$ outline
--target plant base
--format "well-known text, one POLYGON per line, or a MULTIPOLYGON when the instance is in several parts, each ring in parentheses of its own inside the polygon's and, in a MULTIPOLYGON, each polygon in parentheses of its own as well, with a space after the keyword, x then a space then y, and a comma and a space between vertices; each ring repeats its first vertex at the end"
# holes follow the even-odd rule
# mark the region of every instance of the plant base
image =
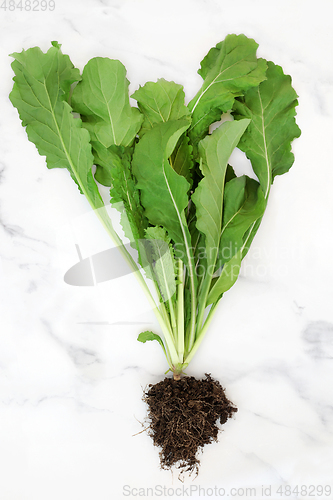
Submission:
POLYGON ((205 445, 217 440, 219 429, 217 423, 223 424, 238 410, 227 398, 223 389, 219 382, 211 378, 210 374, 205 374, 206 378, 199 380, 193 377, 186 376, 178 380, 167 377, 162 381, 154 385, 150 384, 144 394, 143 400, 147 403, 149 423, 148 433, 152 438, 155 445, 161 448, 160 455, 160 461, 162 469, 171 469, 174 465, 183 472, 198 472, 200 463, 197 457, 197 452, 205 445))

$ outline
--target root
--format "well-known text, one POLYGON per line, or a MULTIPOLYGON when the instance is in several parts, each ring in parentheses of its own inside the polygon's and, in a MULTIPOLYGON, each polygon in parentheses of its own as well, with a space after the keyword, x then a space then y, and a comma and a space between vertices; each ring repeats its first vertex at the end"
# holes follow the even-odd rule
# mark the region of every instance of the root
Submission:
POLYGON ((200 462, 197 457, 197 453, 205 445, 217 440, 219 429, 217 423, 224 424, 237 410, 225 395, 224 390, 218 381, 211 378, 210 374, 206 374, 206 379, 198 380, 193 377, 166 378, 162 381, 154 385, 149 385, 144 395, 144 400, 148 406, 148 416, 150 423, 148 433, 152 438, 155 445, 161 448, 160 455, 161 468, 170 469, 175 466, 183 472, 198 472, 200 462))

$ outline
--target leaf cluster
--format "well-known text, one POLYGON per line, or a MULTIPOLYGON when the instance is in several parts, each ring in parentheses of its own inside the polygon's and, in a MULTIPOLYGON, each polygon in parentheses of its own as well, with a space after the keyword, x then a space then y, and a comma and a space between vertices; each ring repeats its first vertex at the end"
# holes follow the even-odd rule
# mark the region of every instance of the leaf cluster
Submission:
POLYGON ((223 295, 237 281, 241 264, 260 225, 274 178, 288 171, 294 160, 290 142, 301 133, 295 121, 297 97, 289 76, 284 74, 281 67, 256 56, 258 44, 244 35, 229 35, 209 51, 198 71, 203 81, 201 87, 187 106, 182 85, 160 79, 156 82, 147 82, 130 96, 137 101, 137 108, 130 105, 126 70, 120 61, 96 56, 87 63, 81 75, 55 41, 46 54, 36 47, 13 54, 14 86, 9 98, 18 111, 29 138, 46 158, 48 168, 66 168, 99 217, 134 272, 154 309, 162 329, 164 339, 149 331, 139 336, 139 341, 158 340, 162 346, 171 370, 177 375, 187 366, 203 339, 216 306, 223 295), (110 202, 120 211, 124 233, 138 253, 137 262, 127 251, 119 235, 114 231, 98 189, 99 184, 110 187, 110 202), (236 147, 244 151, 253 168, 253 177, 236 175, 228 160, 236 147), (154 299, 146 283, 147 279, 153 280, 156 292, 154 299))

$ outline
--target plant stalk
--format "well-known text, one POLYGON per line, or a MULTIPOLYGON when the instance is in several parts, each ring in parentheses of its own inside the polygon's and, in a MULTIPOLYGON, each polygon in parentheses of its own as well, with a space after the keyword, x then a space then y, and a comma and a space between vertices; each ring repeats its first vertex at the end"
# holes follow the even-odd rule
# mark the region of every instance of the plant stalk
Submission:
POLYGON ((188 354, 184 362, 187 366, 192 359, 200 345, 204 337, 211 322, 218 302, 215 302, 211 307, 207 317, 203 326, 196 339, 194 344, 192 348, 188 354))
POLYGON ((178 269, 178 280, 179 282, 177 288, 177 349, 180 360, 183 361, 184 353, 184 319, 185 321, 184 314, 184 274, 183 263, 180 259, 177 261, 178 269))

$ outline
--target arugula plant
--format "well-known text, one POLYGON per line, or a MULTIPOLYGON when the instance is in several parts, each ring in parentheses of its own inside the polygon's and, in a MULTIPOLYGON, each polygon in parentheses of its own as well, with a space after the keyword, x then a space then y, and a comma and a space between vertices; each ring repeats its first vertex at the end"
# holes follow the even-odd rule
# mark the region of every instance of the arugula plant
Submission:
POLYGON ((290 143, 301 134, 295 121, 296 93, 292 87, 290 76, 284 74, 281 67, 256 57, 257 43, 243 35, 230 35, 211 49, 201 63, 200 74, 204 82, 195 97, 186 106, 183 86, 161 79, 141 86, 131 97, 137 101, 138 107, 130 106, 125 67, 118 60, 96 57, 88 62, 81 75, 55 41, 46 54, 36 47, 13 54, 14 85, 9 99, 17 109, 29 139, 46 159, 48 168, 67 168, 72 178, 89 202, 137 278, 155 313, 163 333, 162 337, 152 332, 140 333, 138 341, 158 340, 175 378, 179 378, 202 342, 217 306, 223 295, 237 280, 242 260, 248 251, 263 216, 274 177, 288 171, 294 162, 290 143), (110 187, 110 202, 120 210, 124 233, 137 253, 137 259, 126 247, 112 225, 98 188, 98 183, 110 187), (235 147, 241 149, 251 162, 256 179, 244 175, 237 177, 228 160, 235 147), (226 120, 210 134, 210 126, 220 120, 222 115, 226 120), (156 293, 150 291, 147 279, 153 280, 156 293))

